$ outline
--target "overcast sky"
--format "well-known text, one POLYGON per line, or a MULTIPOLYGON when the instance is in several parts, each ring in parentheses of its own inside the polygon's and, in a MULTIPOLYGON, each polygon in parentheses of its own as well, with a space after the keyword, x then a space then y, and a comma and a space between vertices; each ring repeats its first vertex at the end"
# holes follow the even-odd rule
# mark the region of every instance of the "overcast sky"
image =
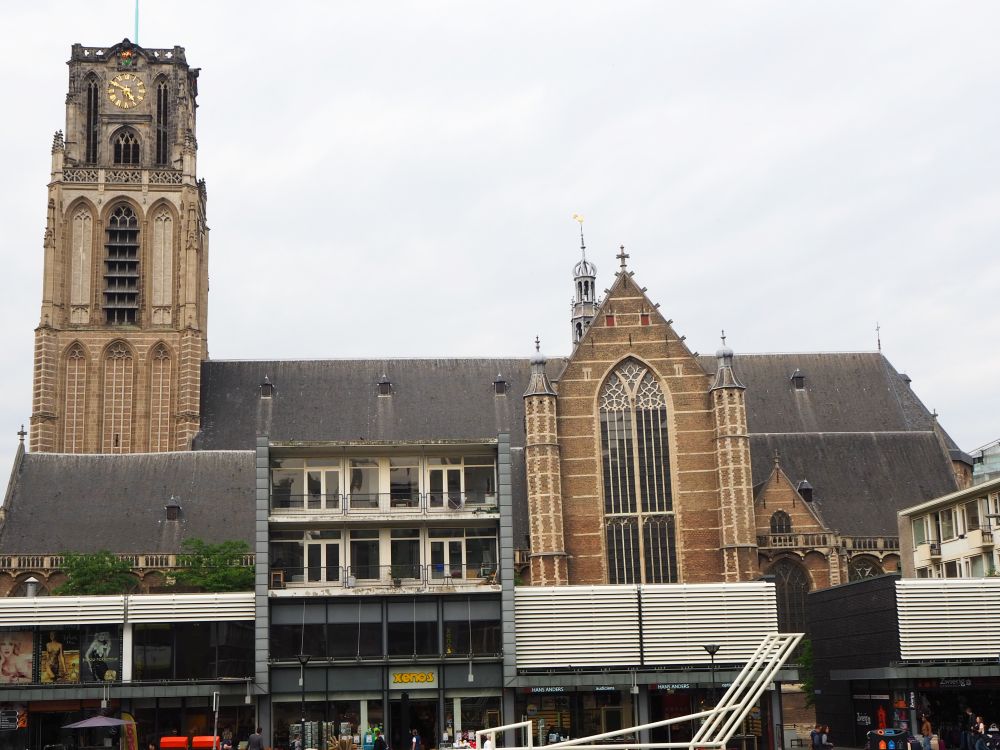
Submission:
MULTIPOLYGON (((884 353, 967 451, 1000 436, 1000 94, 1000 4, 993 2, 468 2, 363 3, 142 0, 139 43, 151 47, 183 46, 199 76, 199 174, 207 180, 211 283, 209 343, 212 358, 283 358, 529 355, 536 333, 550 356, 569 353, 571 269, 579 255, 574 211, 584 214, 588 255, 599 267, 599 288, 610 286, 618 244, 626 244, 637 279, 694 350, 713 352, 722 327, 738 352, 875 350, 878 321, 884 353)), ((19 425, 30 417, 33 331, 38 322, 46 198, 52 132, 63 127, 70 44, 110 45, 133 33, 132 0, 3 4, 0 214, 4 257, 0 386, 0 467, 9 466, 19 425)))

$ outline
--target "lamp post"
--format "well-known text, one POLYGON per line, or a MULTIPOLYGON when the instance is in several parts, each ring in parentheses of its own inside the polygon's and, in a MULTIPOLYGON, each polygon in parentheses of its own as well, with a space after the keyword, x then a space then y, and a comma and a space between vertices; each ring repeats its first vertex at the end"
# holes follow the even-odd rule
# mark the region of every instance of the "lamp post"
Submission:
POLYGON ((300 666, 300 673, 301 701, 301 722, 300 726, 301 746, 303 750, 305 749, 305 725, 306 721, 305 698, 305 689, 304 670, 311 658, 309 654, 301 653, 297 656, 300 666))
POLYGON ((711 695, 713 704, 716 702, 716 689, 715 670, 714 659, 716 654, 721 648, 719 644, 713 644, 715 643, 702 646, 710 656, 711 662, 711 680, 712 688, 711 695))

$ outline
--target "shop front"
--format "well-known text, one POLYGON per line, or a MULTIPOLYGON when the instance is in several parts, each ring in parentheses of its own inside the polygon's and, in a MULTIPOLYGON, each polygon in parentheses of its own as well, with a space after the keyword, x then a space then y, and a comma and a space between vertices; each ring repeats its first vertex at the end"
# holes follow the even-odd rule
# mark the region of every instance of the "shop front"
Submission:
POLYGON ((571 738, 575 738, 617 730, 638 724, 636 713, 638 706, 638 694, 633 695, 628 688, 623 689, 613 686, 533 686, 519 688, 516 700, 516 711, 519 721, 531 721, 534 725, 535 744, 548 744, 571 738))
POLYGON ((458 738, 474 736, 475 731, 501 724, 500 666, 495 663, 452 663, 392 665, 311 665, 303 669, 276 667, 272 668, 272 734, 274 748, 290 748, 293 739, 303 733, 305 747, 326 750, 363 750, 375 730, 384 732, 391 750, 408 750, 414 728, 420 734, 423 748, 450 747, 458 738), (300 672, 304 677, 304 684, 299 683, 300 672))

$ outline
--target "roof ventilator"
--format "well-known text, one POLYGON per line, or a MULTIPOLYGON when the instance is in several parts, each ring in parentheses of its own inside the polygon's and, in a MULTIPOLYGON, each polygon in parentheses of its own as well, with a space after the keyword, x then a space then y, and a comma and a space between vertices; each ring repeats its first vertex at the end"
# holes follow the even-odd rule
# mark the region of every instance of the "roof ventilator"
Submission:
POLYGON ((805 386, 805 375, 801 370, 797 368, 790 378, 796 390, 804 390, 805 386))
POLYGON ((260 386, 260 397, 263 399, 269 399, 273 397, 274 389, 274 385, 270 381, 266 374, 264 379, 260 386))
POLYGON ((181 508, 181 506, 178 500, 175 496, 172 495, 164 507, 166 514, 166 520, 171 521, 175 521, 179 519, 181 508))
POLYGON ((378 396, 390 396, 392 393, 392 383, 384 372, 377 384, 378 388, 378 396))
POLYGON ((804 501, 809 502, 813 501, 813 487, 806 478, 798 483, 796 487, 797 491, 804 501))

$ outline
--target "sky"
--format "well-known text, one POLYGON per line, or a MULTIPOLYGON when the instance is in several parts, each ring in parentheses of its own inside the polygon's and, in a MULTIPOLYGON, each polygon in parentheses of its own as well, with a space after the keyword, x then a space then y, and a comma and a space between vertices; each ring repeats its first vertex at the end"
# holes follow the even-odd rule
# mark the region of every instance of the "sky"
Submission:
MULTIPOLYGON (((575 212, 583 215, 588 257, 599 267, 598 288, 610 287, 618 245, 625 244, 635 277, 694 351, 714 352, 721 328, 739 352, 874 351, 878 324, 883 351, 962 448, 971 450, 1000 436, 1000 187, 999 4, 994 2, 749 2, 519 2, 317 2, 141 0, 139 44, 151 47, 182 46, 199 75, 198 172, 207 180, 210 235, 209 350, 215 359, 530 355, 536 334, 549 356, 569 354, 572 269, 580 254, 575 212)), ((2 255, 0 317, 0 473, 11 464, 19 426, 30 418, 33 334, 38 318, 52 133, 64 126, 70 44, 110 45, 134 34, 133 0, 34 0, 0 7, 0 76, 5 96, 0 122, 2 255)))

